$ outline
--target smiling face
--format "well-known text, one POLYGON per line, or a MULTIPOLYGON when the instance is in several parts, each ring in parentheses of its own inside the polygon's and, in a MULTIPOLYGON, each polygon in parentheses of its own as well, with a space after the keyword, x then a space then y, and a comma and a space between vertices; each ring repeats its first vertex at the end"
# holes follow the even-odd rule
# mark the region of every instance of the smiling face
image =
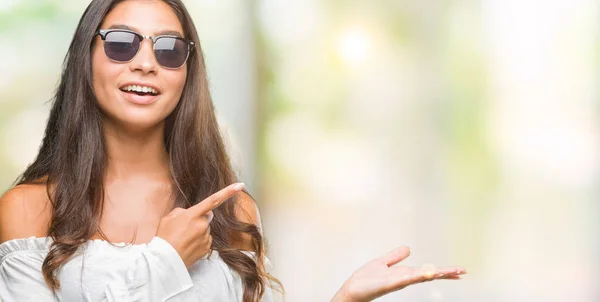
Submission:
MULTIPOLYGON (((164 120, 175 108, 181 96, 185 84, 187 68, 186 64, 176 69, 165 68, 158 64, 154 54, 152 40, 148 39, 143 39, 137 54, 131 61, 124 63, 115 62, 108 58, 104 49, 104 41, 97 35, 92 52, 92 71, 94 92, 101 110, 105 117, 105 123, 109 123, 137 131, 145 130, 161 124, 164 120), (143 93, 139 93, 130 90, 139 90, 143 93), (152 89, 143 89, 144 86, 152 89)), ((144 36, 154 36, 167 34, 172 35, 176 33, 183 37, 183 31, 181 23, 171 7, 162 1, 134 0, 127 0, 116 5, 108 14, 101 25, 100 29, 119 28, 127 28, 144 36)))

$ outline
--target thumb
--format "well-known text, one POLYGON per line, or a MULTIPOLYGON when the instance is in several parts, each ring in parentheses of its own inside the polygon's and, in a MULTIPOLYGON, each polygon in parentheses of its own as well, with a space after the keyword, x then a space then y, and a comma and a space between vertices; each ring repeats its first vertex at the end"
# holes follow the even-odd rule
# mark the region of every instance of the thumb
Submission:
POLYGON ((386 264, 388 266, 392 266, 407 258, 410 254, 410 250, 407 246, 404 246, 396 248, 395 249, 389 252, 385 255, 379 258, 379 260, 386 264))

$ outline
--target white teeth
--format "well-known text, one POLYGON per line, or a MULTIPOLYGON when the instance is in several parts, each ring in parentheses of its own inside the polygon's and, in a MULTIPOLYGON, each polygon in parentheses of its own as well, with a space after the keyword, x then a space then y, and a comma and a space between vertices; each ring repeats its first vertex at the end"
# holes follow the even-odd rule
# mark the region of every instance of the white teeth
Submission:
POLYGON ((130 85, 122 88, 122 90, 129 91, 133 91, 143 93, 147 93, 158 94, 158 92, 154 89, 150 87, 144 86, 134 85, 130 85))

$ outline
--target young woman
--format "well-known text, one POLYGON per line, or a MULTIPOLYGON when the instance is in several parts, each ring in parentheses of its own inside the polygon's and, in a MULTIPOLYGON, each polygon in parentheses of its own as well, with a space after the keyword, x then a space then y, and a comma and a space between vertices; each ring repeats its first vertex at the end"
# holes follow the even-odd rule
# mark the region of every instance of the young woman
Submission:
MULTIPOLYGON (((189 14, 180 0, 93 0, 82 16, 68 51, 39 154, 19 179, 17 186, 8 191, 0 200, 0 301, 270 301, 279 299, 278 281, 267 273, 259 212, 253 200, 236 180, 220 136, 206 79, 206 70, 197 33, 189 14)), ((333 301, 366 301, 415 283, 437 279, 458 279, 466 270, 456 267, 426 271, 393 265, 408 256, 408 248, 400 248, 367 264, 355 272, 333 297, 333 301)))

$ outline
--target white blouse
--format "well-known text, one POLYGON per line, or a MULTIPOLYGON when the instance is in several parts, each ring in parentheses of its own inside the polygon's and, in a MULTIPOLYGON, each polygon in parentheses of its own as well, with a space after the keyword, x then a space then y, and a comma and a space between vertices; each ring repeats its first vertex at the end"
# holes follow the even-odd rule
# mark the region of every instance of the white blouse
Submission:
MULTIPOLYGON (((48 237, 32 238, 14 239, 0 244, 0 301, 6 302, 19 301, 109 301, 113 302, 138 301, 242 301, 243 293, 243 285, 240 276, 233 270, 228 267, 216 251, 187 268, 175 249, 168 242, 156 236, 147 244, 128 245, 124 243, 113 244, 99 239, 87 241, 71 259, 62 266, 58 273, 60 287, 55 296, 45 283, 41 270, 42 264, 49 250, 52 239, 48 237)), ((267 286, 262 301, 269 302, 282 300, 280 293, 267 286)), ((250 256, 255 257, 252 252, 243 252, 250 256)), ((264 260, 269 266, 268 259, 264 260)))

